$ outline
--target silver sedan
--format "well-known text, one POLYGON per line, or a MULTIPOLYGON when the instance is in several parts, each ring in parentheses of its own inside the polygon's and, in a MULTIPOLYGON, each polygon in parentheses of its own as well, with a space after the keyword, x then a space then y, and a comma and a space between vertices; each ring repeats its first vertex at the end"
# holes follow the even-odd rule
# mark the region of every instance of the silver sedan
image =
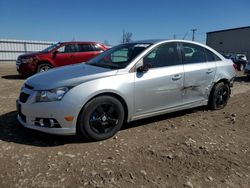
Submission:
POLYGON ((180 110, 206 105, 215 110, 225 107, 230 96, 230 91, 235 73, 232 61, 226 59, 216 51, 204 45, 190 41, 176 40, 148 40, 122 44, 112 48, 86 63, 58 68, 32 76, 25 83, 21 89, 20 96, 17 101, 18 117, 19 122, 25 127, 53 134, 70 135, 78 133, 83 136, 96 140, 107 139, 117 133, 124 123, 144 118, 180 110))

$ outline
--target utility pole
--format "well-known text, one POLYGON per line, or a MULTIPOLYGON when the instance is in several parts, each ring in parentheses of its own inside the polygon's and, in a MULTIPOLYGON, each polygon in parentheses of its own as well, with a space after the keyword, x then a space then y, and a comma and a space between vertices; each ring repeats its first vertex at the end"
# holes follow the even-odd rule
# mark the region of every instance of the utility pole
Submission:
POLYGON ((195 31, 196 33, 197 29, 191 29, 192 33, 192 41, 196 40, 195 39, 195 31))
POLYGON ((174 34, 173 37, 173 39, 176 39, 176 34, 174 34))

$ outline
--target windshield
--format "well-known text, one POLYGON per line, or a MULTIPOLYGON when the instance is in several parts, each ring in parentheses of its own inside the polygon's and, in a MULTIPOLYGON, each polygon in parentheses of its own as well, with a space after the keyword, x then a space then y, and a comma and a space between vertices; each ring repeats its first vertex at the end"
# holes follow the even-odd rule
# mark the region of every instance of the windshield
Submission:
POLYGON ((122 44, 112 48, 102 53, 98 56, 87 62, 87 64, 100 67, 112 69, 120 69, 124 68, 137 56, 152 44, 136 43, 129 43, 127 44, 122 44))
POLYGON ((52 50, 61 44, 59 43, 55 43, 57 44, 54 44, 48 47, 41 51, 44 52, 48 52, 52 50))

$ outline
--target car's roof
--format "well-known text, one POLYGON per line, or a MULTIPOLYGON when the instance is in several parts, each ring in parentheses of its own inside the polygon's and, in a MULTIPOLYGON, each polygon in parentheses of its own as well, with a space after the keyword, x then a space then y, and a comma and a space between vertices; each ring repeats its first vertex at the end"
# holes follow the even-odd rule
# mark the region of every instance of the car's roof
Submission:
POLYGON ((150 44, 154 44, 162 42, 169 42, 167 41, 172 42, 186 42, 188 43, 201 44, 194 41, 185 40, 177 39, 150 39, 148 40, 144 40, 134 41, 130 43, 145 43, 143 44, 147 43, 150 44))
POLYGON ((160 42, 168 40, 166 39, 147 39, 149 40, 144 40, 134 41, 130 43, 136 43, 149 44, 154 44, 160 42))
POLYGON ((58 42, 61 44, 80 44, 78 43, 85 44, 95 44, 99 42, 87 41, 71 41, 69 42, 58 42))

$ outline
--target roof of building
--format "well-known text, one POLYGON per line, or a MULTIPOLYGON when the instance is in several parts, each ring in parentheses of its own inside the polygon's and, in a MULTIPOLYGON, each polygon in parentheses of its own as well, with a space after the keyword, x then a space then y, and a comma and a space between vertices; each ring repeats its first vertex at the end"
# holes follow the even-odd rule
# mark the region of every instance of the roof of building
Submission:
POLYGON ((250 26, 248 26, 244 27, 234 28, 222 30, 215 31, 207 32, 207 34, 217 33, 220 32, 224 32, 236 30, 246 29, 250 29, 250 26))

